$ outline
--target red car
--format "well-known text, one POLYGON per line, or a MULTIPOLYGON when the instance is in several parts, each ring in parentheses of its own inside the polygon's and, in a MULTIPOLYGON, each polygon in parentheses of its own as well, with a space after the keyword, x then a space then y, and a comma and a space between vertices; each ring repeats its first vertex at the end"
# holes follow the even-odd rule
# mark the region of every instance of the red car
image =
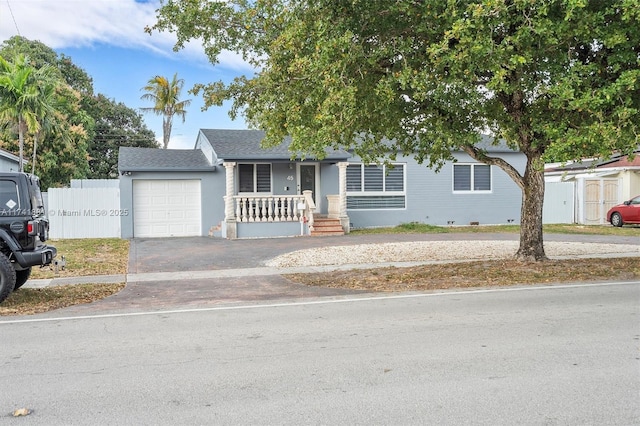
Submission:
POLYGON ((640 196, 636 196, 636 197, 621 204, 612 207, 607 213, 607 221, 611 223, 614 226, 620 227, 624 224, 640 224, 640 196))

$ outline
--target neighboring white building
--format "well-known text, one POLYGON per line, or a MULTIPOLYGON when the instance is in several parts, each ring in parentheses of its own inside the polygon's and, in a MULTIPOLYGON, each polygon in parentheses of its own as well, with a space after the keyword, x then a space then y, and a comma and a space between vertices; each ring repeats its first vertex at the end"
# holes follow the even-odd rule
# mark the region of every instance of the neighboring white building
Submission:
MULTIPOLYGON (((640 150, 632 161, 626 156, 618 155, 606 160, 593 159, 563 165, 559 164, 548 164, 545 169, 545 180, 547 184, 547 190, 551 189, 554 183, 568 182, 573 184, 573 205, 575 222, 582 224, 606 224, 606 213, 611 207, 640 194, 640 150)), ((545 197, 545 210, 563 210, 568 208, 565 200, 545 197)))

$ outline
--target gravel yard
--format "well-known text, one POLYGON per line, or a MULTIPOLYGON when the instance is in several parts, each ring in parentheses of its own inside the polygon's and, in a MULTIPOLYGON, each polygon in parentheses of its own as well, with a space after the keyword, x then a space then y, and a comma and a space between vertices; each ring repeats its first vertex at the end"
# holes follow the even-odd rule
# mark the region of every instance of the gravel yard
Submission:
MULTIPOLYGON (((291 252, 276 257, 266 262, 266 266, 277 267, 290 267, 379 263, 402 262, 477 260, 487 260, 510 259, 518 249, 518 241, 488 241, 438 241, 367 244, 344 246, 336 246, 308 249, 291 252)), ((609 255, 633 255, 640 256, 640 245, 582 243, 570 242, 545 242, 546 255, 551 258, 600 256, 609 255)))

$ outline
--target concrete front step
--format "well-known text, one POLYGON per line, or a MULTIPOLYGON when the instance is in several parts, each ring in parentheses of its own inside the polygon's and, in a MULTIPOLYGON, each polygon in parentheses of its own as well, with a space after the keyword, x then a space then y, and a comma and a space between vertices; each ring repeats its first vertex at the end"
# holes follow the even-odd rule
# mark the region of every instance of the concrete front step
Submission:
POLYGON ((344 235, 344 231, 342 227, 339 219, 327 218, 314 218, 313 230, 311 232, 311 236, 339 235, 344 235))

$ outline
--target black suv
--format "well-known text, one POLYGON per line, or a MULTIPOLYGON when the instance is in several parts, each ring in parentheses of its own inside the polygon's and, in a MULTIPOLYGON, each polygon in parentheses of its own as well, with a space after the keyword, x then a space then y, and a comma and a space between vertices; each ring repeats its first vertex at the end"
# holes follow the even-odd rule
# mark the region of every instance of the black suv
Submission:
POLYGON ((43 266, 51 264, 57 252, 56 248, 44 244, 48 237, 49 223, 45 215, 44 205, 37 177, 26 173, 6 173, 0 173, 0 302, 6 299, 12 291, 19 288, 28 280, 33 266, 43 266))

